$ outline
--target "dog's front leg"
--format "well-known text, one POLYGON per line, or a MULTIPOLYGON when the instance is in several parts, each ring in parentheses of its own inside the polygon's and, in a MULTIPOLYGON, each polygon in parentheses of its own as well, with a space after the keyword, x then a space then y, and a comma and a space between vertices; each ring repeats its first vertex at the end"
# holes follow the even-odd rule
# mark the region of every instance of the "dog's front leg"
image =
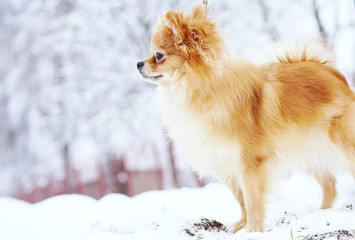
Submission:
POLYGON ((263 159, 256 158, 256 162, 254 158, 253 161, 246 160, 244 164, 246 168, 240 172, 240 185, 242 190, 244 203, 246 212, 247 224, 247 231, 250 232, 254 231, 263 232, 264 230, 265 206, 264 196, 267 189, 268 184, 268 180, 267 172, 264 167, 264 163, 263 159))
POLYGON ((241 190, 240 186, 237 182, 235 177, 233 175, 232 177, 228 177, 224 179, 224 181, 230 189, 237 200, 240 206, 241 210, 241 217, 239 221, 233 224, 229 227, 229 231, 234 232, 238 231, 243 228, 246 227, 247 221, 247 217, 245 207, 242 190, 241 190))

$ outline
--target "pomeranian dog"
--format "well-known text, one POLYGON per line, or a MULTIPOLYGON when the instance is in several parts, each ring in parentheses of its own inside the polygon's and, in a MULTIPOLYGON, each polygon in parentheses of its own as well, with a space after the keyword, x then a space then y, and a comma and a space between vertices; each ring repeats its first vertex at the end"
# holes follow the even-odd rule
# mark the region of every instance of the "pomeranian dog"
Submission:
POLYGON ((245 61, 230 59, 215 22, 204 7, 195 7, 190 14, 170 10, 161 16, 151 41, 152 57, 137 63, 137 68, 144 78, 158 86, 159 101, 164 123, 177 149, 181 151, 188 160, 192 168, 202 175, 213 175, 224 182, 231 190, 241 206, 241 219, 230 227, 233 232, 245 227, 247 231, 264 231, 265 195, 269 190, 279 171, 285 167, 298 166, 316 178, 323 190, 322 209, 330 208, 336 197, 336 179, 333 171, 341 166, 355 176, 355 96, 343 75, 332 66, 331 61, 323 58, 322 54, 316 54, 308 47, 297 48, 285 52, 273 61, 259 66, 245 61), (342 152, 342 157, 332 159, 328 153, 332 149, 342 152), (297 152, 311 152, 296 159, 297 152), (308 157, 319 153, 324 156, 317 159, 308 157))

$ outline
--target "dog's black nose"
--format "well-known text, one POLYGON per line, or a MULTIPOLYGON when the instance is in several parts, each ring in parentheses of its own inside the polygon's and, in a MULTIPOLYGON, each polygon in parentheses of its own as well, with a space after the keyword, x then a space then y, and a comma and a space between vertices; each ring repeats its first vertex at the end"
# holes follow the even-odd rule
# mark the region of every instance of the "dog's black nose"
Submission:
POLYGON ((137 66, 138 69, 144 66, 144 62, 142 61, 143 62, 139 62, 138 61, 137 66))

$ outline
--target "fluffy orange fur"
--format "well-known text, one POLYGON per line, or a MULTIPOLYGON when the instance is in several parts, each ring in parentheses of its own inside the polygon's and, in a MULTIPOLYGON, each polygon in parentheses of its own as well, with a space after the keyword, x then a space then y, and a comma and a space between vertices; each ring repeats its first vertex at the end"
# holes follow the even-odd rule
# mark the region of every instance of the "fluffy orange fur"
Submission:
POLYGON ((315 176, 323 190, 323 201, 320 208, 331 208, 336 196, 334 169, 342 165, 355 176, 355 96, 349 87, 345 78, 329 61, 314 53, 307 47, 287 51, 278 57, 276 61, 260 65, 255 65, 245 61, 231 59, 227 53, 215 22, 203 8, 197 7, 189 14, 170 10, 162 15, 151 42, 152 57, 138 64, 139 71, 150 81, 158 85, 159 99, 164 122, 178 150, 185 155, 192 167, 202 175, 210 174, 215 176, 226 183, 234 194, 241 207, 241 219, 230 227, 233 232, 245 227, 249 231, 264 231, 265 204, 264 199, 277 172, 287 166, 297 166, 315 176), (324 145, 324 149, 342 150, 346 158, 324 160, 320 158, 310 160, 306 157, 295 158, 299 152, 323 152, 314 150, 319 145, 324 145))

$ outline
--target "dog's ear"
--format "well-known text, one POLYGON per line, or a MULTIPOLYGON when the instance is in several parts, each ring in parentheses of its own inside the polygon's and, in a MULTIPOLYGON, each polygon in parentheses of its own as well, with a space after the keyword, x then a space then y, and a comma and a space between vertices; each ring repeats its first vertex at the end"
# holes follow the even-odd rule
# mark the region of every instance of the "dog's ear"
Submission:
POLYGON ((168 10, 167 12, 160 17, 160 23, 164 26, 166 26, 172 35, 172 40, 174 41, 174 45, 181 50, 186 53, 188 52, 187 45, 188 40, 188 36, 186 33, 189 29, 187 17, 181 12, 177 12, 172 10, 168 10))
POLYGON ((166 25, 169 29, 173 31, 174 34, 178 33, 177 30, 178 30, 182 27, 183 23, 182 21, 184 16, 182 12, 176 12, 172 10, 168 10, 167 12, 160 17, 160 22, 164 25, 166 25))
POLYGON ((191 37, 195 44, 195 48, 205 59, 210 60, 217 60, 220 56, 224 50, 224 45, 222 40, 217 29, 216 23, 209 15, 208 10, 201 6, 202 7, 195 7, 192 11, 190 18, 190 23, 191 37))
POLYGON ((174 45, 184 53, 189 60, 208 60, 216 60, 219 56, 224 46, 216 28, 216 23, 208 16, 208 12, 202 7, 195 7, 190 15, 186 15, 181 12, 177 12, 170 10, 161 16, 160 20, 161 24, 167 26, 173 37, 174 45))

